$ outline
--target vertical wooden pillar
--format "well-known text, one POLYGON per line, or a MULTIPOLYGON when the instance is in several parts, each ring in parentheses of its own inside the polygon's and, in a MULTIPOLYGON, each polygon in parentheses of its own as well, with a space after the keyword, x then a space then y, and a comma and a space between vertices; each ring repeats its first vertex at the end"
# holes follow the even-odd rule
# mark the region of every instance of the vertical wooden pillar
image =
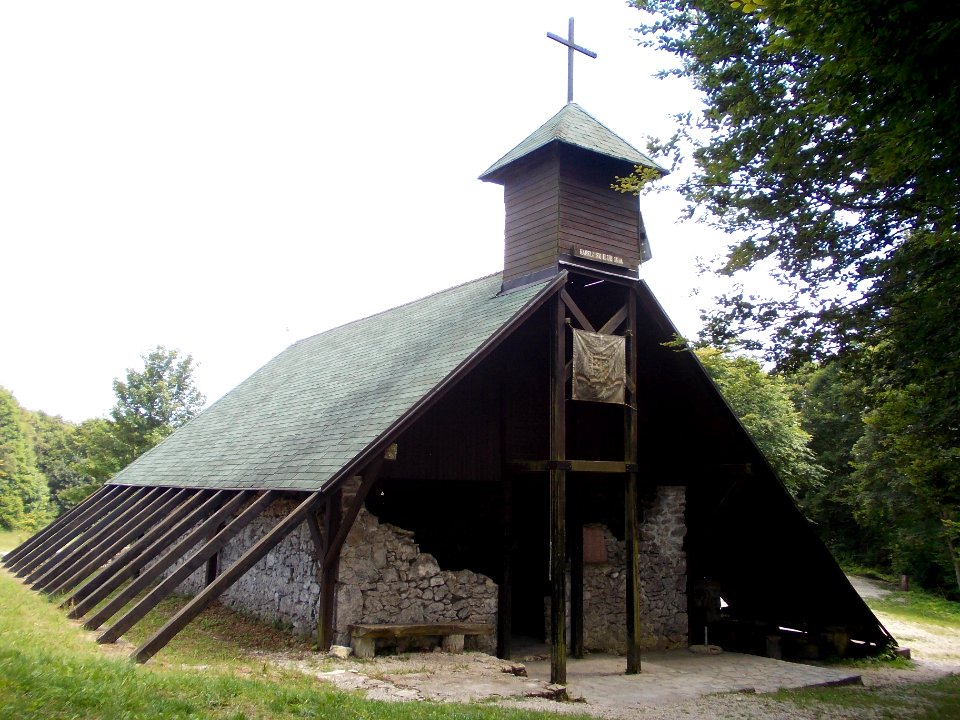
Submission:
POLYGON ((504 659, 509 659, 512 653, 511 641, 512 637, 512 585, 513 581, 512 560, 514 539, 513 534, 513 478, 509 475, 504 475, 502 479, 502 512, 503 522, 501 580, 498 590, 497 656, 504 659))
POLYGON ((632 390, 628 390, 628 400, 625 407, 624 440, 625 460, 629 469, 626 475, 624 497, 625 509, 626 595, 627 655, 627 674, 638 674, 641 668, 640 653, 641 628, 640 623, 640 597, 638 551, 638 498, 637 494, 638 474, 636 469, 638 460, 638 394, 636 390, 637 374, 636 323, 636 297, 632 290, 628 289, 628 311, 626 349, 626 369, 632 390))
POLYGON ((338 487, 327 499, 324 512, 323 545, 319 563, 320 575, 320 594, 317 623, 317 645, 320 652, 329 650, 334 638, 334 618, 335 590, 339 569, 339 552, 334 562, 326 563, 325 559, 340 528, 342 516, 342 492, 338 487))
POLYGON ((550 452, 551 468, 549 472, 550 534, 551 612, 551 683, 566 685, 566 471, 560 467, 560 462, 566 459, 565 388, 565 339, 566 325, 565 306, 558 294, 554 301, 554 317, 551 332, 550 393, 550 452))
POLYGON ((584 628, 583 615, 584 611, 583 588, 584 564, 583 539, 583 524, 581 483, 575 482, 570 490, 572 497, 572 502, 570 506, 569 540, 571 573, 570 593, 571 609, 570 615, 571 625, 571 644, 570 653, 572 657, 580 659, 584 657, 584 628))

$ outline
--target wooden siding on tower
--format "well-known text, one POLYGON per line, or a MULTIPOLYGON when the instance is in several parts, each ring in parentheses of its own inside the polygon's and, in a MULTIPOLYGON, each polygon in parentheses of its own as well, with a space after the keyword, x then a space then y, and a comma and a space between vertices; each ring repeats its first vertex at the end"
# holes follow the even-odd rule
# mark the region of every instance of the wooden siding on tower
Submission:
POLYGON ((559 167, 555 153, 550 152, 541 154, 530 162, 523 164, 522 173, 514 174, 504 182, 506 215, 505 228, 504 272, 503 279, 505 284, 511 280, 555 265, 558 247, 560 189, 559 184, 559 167))
POLYGON ((560 181, 559 247, 564 251, 568 251, 574 246, 583 246, 591 249, 607 251, 623 258, 629 266, 636 267, 640 261, 639 226, 639 207, 636 197, 619 193, 609 188, 609 181, 606 186, 577 176, 571 172, 563 172, 560 181))

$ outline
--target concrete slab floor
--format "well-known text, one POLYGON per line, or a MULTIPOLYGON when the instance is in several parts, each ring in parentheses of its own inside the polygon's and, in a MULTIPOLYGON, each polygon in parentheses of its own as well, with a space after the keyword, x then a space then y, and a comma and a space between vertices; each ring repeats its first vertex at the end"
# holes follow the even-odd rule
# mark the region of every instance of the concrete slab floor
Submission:
MULTIPOLYGON (((728 652, 717 655, 702 655, 680 649, 671 651, 644 653, 641 658, 641 674, 625 675, 626 658, 611 655, 593 654, 581 659, 567 659, 567 687, 571 698, 580 697, 587 703, 595 706, 640 707, 675 703, 698 698, 706 694, 736 692, 770 692, 780 689, 830 685, 861 684, 860 675, 848 669, 820 667, 750 655, 728 652)), ((528 677, 549 681, 551 663, 548 659, 525 661, 528 677)))

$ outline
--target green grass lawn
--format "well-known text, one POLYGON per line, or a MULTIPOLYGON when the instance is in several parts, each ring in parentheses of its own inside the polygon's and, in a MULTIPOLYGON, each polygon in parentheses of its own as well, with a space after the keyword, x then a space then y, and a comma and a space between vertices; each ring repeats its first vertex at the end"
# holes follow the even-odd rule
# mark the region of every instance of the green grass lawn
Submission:
MULTIPOLYGON (((254 640, 248 633, 256 633, 256 648, 281 649, 300 642, 265 626, 247 622, 224 609, 210 614, 189 626, 164 652, 163 660, 138 667, 123 655, 109 656, 76 624, 69 621, 57 606, 23 586, 6 571, 0 571, 0 720, 23 720, 65 718, 139 719, 250 718, 298 718, 452 720, 544 720, 552 715, 497 708, 489 705, 443 705, 431 703, 385 703, 366 700, 359 695, 337 691, 301 674, 251 662, 253 655, 244 653, 241 644, 254 640)), ((135 643, 164 620, 158 616, 129 639, 135 643)), ((155 616, 169 615, 176 603, 169 603, 155 616)))
POLYGON ((0 530, 0 553, 5 553, 11 551, 27 539, 32 534, 27 531, 16 531, 0 530))

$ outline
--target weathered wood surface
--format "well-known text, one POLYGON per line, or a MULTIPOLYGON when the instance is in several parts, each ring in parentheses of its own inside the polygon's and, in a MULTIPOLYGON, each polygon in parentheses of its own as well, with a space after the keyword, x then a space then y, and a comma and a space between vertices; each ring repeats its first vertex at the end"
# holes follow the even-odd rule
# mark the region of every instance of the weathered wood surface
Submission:
MULTIPOLYGON (((551 469, 549 473, 551 599, 551 683, 566 685, 566 471, 562 469, 551 469)), ((566 315, 564 303, 559 295, 554 302, 554 320, 551 336, 550 428, 549 449, 551 462, 561 461, 566 459, 565 366, 566 315)))
POLYGON ((494 629, 493 625, 482 623, 417 623, 413 624, 353 624, 349 626, 352 637, 388 638, 393 637, 399 638, 427 636, 439 636, 452 634, 469 635, 488 635, 493 633, 494 629))
POLYGON ((97 630, 104 622, 118 612, 138 593, 158 578, 188 552, 219 522, 237 509, 253 492, 238 492, 220 508, 183 538, 171 537, 166 545, 161 546, 160 540, 143 554, 150 559, 159 556, 155 563, 139 575, 84 624, 86 630, 97 630))
POLYGON ((61 607, 72 606, 68 617, 75 619, 80 618, 89 610, 132 577, 174 541, 221 505, 234 492, 230 491, 219 491, 209 496, 206 491, 201 491, 190 498, 168 515, 165 519, 113 561, 105 570, 77 589, 73 595, 65 600, 61 607))
MULTIPOLYGON (((627 403, 625 407, 624 445, 626 463, 633 468, 626 476, 625 497, 626 611, 627 639, 627 674, 635 674, 641 671, 640 646, 641 640, 639 560, 639 529, 637 485, 638 481, 637 464, 639 451, 637 398, 634 384, 628 388, 627 403)), ((627 377, 635 381, 637 375, 636 310, 637 306, 635 294, 628 289, 627 346, 627 377)))
MULTIPOLYGON (((321 497, 321 491, 316 491, 310 495, 287 515, 203 590, 178 611, 171 619, 134 652, 132 659, 139 663, 144 663, 161 649, 195 617, 265 556, 293 530, 305 520, 308 514, 314 510, 321 497)), ((262 502, 265 509, 273 492, 266 492, 251 508, 262 502)), ((251 512, 251 519, 256 516, 251 512)))
POLYGON ((1 560, 4 565, 12 569, 20 559, 44 543, 48 539, 79 517, 93 506, 108 491, 108 487, 102 487, 86 498, 80 503, 61 515, 48 525, 6 554, 1 560))

